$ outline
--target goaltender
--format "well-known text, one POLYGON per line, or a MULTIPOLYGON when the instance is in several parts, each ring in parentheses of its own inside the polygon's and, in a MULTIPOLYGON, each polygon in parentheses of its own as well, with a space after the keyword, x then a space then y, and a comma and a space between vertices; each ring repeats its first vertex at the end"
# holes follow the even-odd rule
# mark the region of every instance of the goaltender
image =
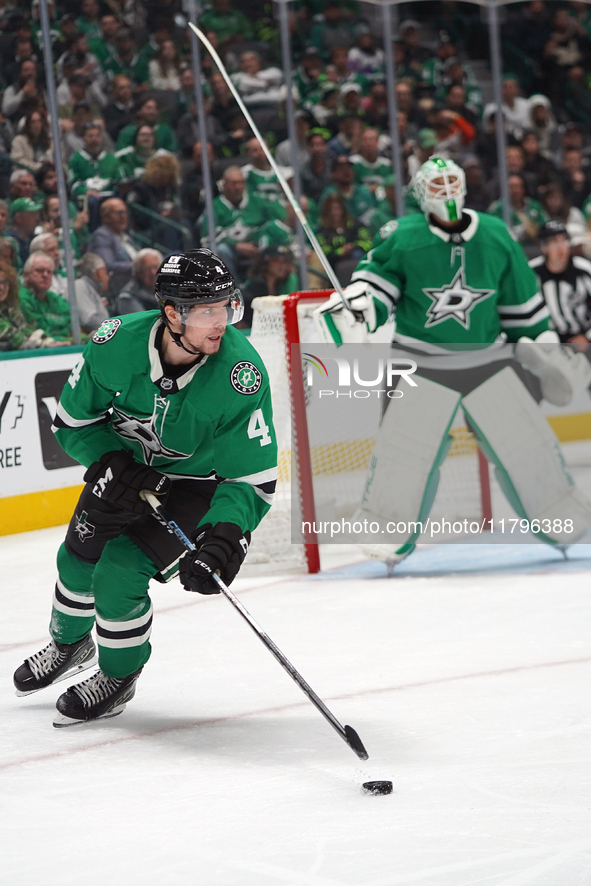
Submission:
MULTIPOLYGON (((494 465, 499 484, 518 517, 528 520, 540 540, 560 546, 579 539, 591 522, 591 506, 569 476, 556 438, 532 394, 540 392, 547 401, 562 406, 590 383, 590 368, 584 357, 561 346, 557 334, 549 329, 549 312, 523 253, 500 219, 463 208, 466 191, 464 171, 450 159, 430 158, 419 170, 412 186, 423 213, 388 222, 380 229, 379 242, 358 265, 345 293, 352 310, 347 311, 337 293, 315 311, 316 320, 327 342, 359 342, 359 331, 372 332, 394 314, 396 323, 392 346, 395 357, 417 362, 416 386, 388 404, 376 441, 363 497, 353 520, 378 522, 385 541, 388 524, 423 523, 427 518, 437 490, 439 469, 452 441, 449 432, 460 405, 484 455, 494 465)), ((387 534, 388 544, 373 544, 370 536, 365 551, 393 565, 413 550, 421 529, 387 534)))

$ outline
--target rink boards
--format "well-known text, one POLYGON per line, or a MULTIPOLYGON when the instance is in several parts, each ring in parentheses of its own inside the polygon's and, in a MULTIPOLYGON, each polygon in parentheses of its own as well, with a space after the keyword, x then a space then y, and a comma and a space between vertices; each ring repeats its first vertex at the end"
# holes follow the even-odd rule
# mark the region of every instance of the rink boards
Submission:
MULTIPOLYGON (((43 351, 0 353, 0 536, 68 523, 81 489, 84 470, 61 450, 51 430, 51 425, 63 386, 80 357, 81 347, 52 350, 51 355, 43 351)), ((585 391, 567 407, 560 409, 544 404, 543 410, 561 442, 591 439, 591 396, 585 391)))

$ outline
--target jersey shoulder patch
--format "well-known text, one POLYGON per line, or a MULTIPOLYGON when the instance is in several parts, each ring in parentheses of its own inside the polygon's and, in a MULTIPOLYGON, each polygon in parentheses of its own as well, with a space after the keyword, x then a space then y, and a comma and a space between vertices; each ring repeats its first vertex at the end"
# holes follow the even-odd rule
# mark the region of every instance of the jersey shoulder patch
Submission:
POLYGON ((263 378, 262 374, 255 364, 247 360, 243 360, 235 364, 231 370, 230 375, 230 381, 233 388, 241 394, 250 395, 257 393, 260 389, 262 384, 263 378))
POLYGON ((381 240, 386 240, 399 226, 399 222, 393 219, 385 223, 379 230, 378 235, 381 240))
POLYGON ((96 344, 103 344, 105 343, 114 337, 121 325, 122 321, 118 318, 113 318, 104 321, 96 331, 92 337, 92 341, 96 344))

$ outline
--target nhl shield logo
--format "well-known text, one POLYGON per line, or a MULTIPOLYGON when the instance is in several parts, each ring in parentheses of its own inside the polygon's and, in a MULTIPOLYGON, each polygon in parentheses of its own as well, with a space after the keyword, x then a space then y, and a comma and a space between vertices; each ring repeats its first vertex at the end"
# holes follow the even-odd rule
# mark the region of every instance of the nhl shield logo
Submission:
POLYGON ((242 361, 233 367, 230 378, 232 386, 235 390, 243 394, 250 395, 258 392, 262 384, 262 375, 258 368, 252 363, 248 361, 242 361))

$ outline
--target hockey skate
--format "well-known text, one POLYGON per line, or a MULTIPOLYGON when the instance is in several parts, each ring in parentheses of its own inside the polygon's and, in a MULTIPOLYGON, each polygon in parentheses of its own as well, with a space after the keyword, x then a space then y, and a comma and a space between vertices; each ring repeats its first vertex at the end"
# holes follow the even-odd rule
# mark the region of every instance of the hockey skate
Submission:
POLYGON ((386 564, 387 577, 391 577, 395 566, 408 557, 415 549, 416 545, 412 544, 405 545, 396 550, 393 546, 382 544, 362 544, 360 547, 362 553, 369 558, 380 560, 386 564))
POLYGON ((77 643, 71 644, 61 644, 52 640, 45 648, 26 659, 24 663, 15 671, 13 679, 17 696, 26 696, 55 683, 59 682, 79 672, 95 665, 97 661, 95 645, 90 634, 77 643))
POLYGON ((125 678, 113 678, 106 675, 100 670, 82 682, 71 687, 58 698, 56 705, 58 712, 52 724, 58 728, 76 725, 86 722, 115 717, 122 713, 127 704, 135 695, 135 685, 142 668, 125 678))

